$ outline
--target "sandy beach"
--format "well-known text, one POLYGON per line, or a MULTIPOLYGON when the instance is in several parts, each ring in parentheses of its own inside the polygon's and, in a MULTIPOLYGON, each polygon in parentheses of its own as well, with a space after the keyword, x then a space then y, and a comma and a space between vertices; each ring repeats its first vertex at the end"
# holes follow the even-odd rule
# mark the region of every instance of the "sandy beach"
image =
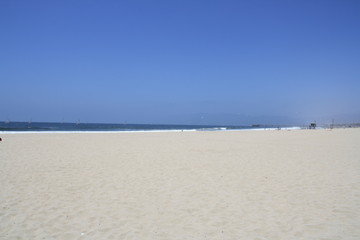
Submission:
POLYGON ((230 240, 247 239, 360 239, 360 129, 336 129, 330 130, 185 132, 115 133, 55 133, 1 134, 0 153, 0 239, 131 239, 141 240, 168 239, 185 240, 213 239, 230 240))

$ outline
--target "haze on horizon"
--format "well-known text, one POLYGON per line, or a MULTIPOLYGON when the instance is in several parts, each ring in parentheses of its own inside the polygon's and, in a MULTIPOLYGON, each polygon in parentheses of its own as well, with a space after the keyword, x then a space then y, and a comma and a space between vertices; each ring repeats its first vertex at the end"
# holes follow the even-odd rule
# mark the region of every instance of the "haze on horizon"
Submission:
POLYGON ((59 121, 75 122, 79 119, 85 122, 124 123, 232 124, 241 125, 255 123, 280 124, 306 123, 314 120, 328 122, 333 118, 339 122, 360 122, 360 13, 360 1, 287 1, 283 0, 263 1, 87 1, 22 1, 1 1, 0 8, 0 26, 1 30, 0 47, 0 120, 25 121, 59 121))

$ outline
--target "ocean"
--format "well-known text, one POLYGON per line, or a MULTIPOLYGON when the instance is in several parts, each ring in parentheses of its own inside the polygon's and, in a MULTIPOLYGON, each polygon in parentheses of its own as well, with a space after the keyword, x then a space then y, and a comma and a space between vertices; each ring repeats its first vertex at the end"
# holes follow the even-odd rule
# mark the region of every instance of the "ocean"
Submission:
POLYGON ((158 124, 119 124, 97 123, 70 123, 48 122, 0 122, 0 132, 93 132, 100 131, 113 132, 136 131, 192 131, 219 131, 230 130, 253 129, 275 128, 284 127, 290 127, 288 126, 282 126, 260 125, 245 126, 223 125, 180 125, 158 124))

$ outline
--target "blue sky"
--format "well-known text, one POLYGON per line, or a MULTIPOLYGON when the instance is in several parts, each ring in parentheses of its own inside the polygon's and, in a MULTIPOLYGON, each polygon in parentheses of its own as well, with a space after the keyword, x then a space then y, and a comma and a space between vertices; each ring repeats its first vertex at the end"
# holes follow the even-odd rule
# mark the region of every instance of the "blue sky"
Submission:
POLYGON ((25 121, 64 121, 101 122, 209 124, 292 123, 306 123, 313 120, 329 121, 334 117, 340 121, 360 121, 360 1, 341 0, 295 1, 266 0, 262 1, 156 1, 35 1, 23 1, 13 0, 0 2, 0 95, 0 120, 25 121))

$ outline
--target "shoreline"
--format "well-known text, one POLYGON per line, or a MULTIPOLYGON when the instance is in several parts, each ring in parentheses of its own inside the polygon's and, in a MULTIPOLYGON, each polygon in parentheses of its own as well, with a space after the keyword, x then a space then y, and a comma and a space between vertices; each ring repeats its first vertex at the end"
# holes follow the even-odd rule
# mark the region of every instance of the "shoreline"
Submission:
MULTIPOLYGON (((54 133, 143 133, 150 132, 148 133, 169 132, 224 132, 245 131, 280 131, 301 130, 309 130, 299 127, 289 127, 285 128, 285 127, 280 129, 276 128, 263 128, 245 129, 247 128, 241 129, 231 129, 221 130, 203 129, 205 130, 199 129, 177 129, 171 130, 173 129, 167 130, 136 130, 104 131, 99 130, 99 131, 93 130, 95 131, 0 131, 0 134, 26 134, 49 133, 47 134, 54 133)), ((321 130, 324 128, 317 128, 319 129, 314 129, 317 130, 321 130)))

